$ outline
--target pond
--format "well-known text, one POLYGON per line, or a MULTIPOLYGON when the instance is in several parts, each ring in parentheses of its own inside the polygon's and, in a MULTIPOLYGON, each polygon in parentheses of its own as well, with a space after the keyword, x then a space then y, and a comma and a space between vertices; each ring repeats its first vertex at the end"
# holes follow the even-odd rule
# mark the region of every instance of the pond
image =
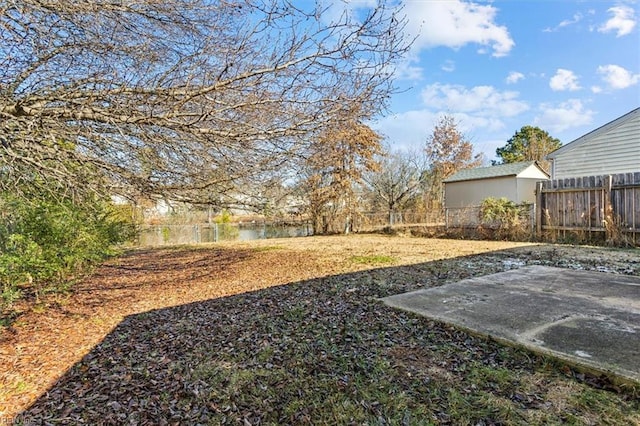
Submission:
POLYGON ((205 243, 235 240, 243 241, 261 239, 278 238, 301 237, 312 235, 312 230, 310 225, 306 223, 294 224, 252 223, 197 224, 191 225, 148 225, 141 228, 137 245, 142 246, 156 246, 205 243))
POLYGON ((272 224, 265 224, 252 223, 250 224, 240 224, 238 228, 239 234, 237 240, 251 240, 260 239, 279 238, 302 237, 312 235, 312 230, 309 224, 288 225, 272 224))

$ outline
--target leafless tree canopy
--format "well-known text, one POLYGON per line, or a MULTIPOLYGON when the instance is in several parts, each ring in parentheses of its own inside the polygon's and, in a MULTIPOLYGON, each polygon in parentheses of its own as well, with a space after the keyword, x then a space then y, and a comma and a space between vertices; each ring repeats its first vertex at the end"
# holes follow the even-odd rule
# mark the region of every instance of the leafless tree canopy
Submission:
POLYGON ((202 198, 202 194, 228 192, 239 180, 281 169, 310 135, 346 116, 345 111, 359 111, 359 120, 380 111, 392 89, 393 64, 407 49, 401 33, 403 20, 381 3, 365 13, 330 13, 320 5, 301 8, 296 1, 243 0, 0 0, 0 171, 4 188, 22 180, 54 181, 84 188, 123 193, 133 188, 144 193, 167 193, 187 198, 202 198))
POLYGON ((438 203, 442 204, 444 195, 444 188, 443 181, 460 170, 477 167, 483 163, 483 154, 474 154, 473 146, 459 129, 458 124, 453 116, 447 114, 442 116, 436 124, 432 132, 428 137, 425 151, 430 165, 428 180, 430 188, 429 195, 431 204, 438 203))
POLYGON ((372 207, 377 208, 381 207, 388 212, 389 225, 393 225, 395 220, 395 213, 414 201, 422 189, 422 175, 426 169, 425 156, 415 152, 394 151, 388 152, 380 158, 379 170, 371 171, 365 175, 365 180, 372 197, 372 207))

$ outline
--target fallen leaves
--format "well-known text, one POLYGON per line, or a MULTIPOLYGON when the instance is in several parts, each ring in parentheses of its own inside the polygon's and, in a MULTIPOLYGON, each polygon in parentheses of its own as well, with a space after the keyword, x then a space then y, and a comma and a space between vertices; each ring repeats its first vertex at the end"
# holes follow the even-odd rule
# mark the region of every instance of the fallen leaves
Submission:
POLYGON ((28 406, 23 418, 39 423, 168 424, 347 424, 351 423, 408 424, 418 420, 439 423, 561 422, 564 414, 557 407, 566 406, 580 415, 595 416, 604 422, 633 421, 638 405, 626 394, 601 394, 607 409, 600 414, 552 390, 568 382, 575 394, 599 391, 588 385, 595 379, 567 377, 558 366, 536 356, 475 337, 447 325, 388 308, 376 299, 426 286, 440 285, 465 277, 496 272, 517 264, 565 262, 591 267, 587 260, 595 256, 614 271, 626 261, 626 251, 594 251, 592 255, 573 248, 552 248, 565 251, 565 256, 547 256, 550 246, 531 246, 500 251, 510 244, 500 243, 351 236, 278 241, 277 248, 259 249, 263 243, 142 251, 111 261, 78 287, 64 308, 23 316, 21 325, 0 344, 4 393, 0 397, 9 416, 28 406), (351 256, 370 256, 374 253, 396 259, 393 267, 377 268, 350 261, 351 256), (476 255, 437 260, 437 244, 445 251, 476 255), (4 388, 5 383, 25 382, 31 389, 4 388), (44 394, 46 387, 64 371, 63 376, 44 394))

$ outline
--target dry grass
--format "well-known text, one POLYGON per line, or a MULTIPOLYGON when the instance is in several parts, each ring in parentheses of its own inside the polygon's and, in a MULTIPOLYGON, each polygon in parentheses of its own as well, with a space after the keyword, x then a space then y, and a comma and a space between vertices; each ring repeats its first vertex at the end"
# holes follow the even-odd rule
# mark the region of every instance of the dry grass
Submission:
POLYGON ((422 417, 436 423, 498 422, 507 423, 556 423, 575 418, 575 423, 637 421, 638 404, 630 401, 628 395, 599 390, 574 379, 571 372, 529 354, 476 338, 449 327, 388 308, 376 301, 379 297, 507 269, 516 264, 534 263, 568 267, 605 268, 639 274, 636 252, 628 251, 483 241, 436 240, 369 235, 354 235, 223 243, 207 246, 138 251, 106 263, 65 299, 50 300, 46 309, 26 310, 11 329, 4 330, 0 350, 0 416, 13 416, 30 405, 29 415, 38 422, 58 420, 121 423, 128 415, 142 423, 156 423, 175 411, 186 421, 216 424, 240 420, 252 423, 332 423, 395 422, 422 417), (58 377, 60 381, 44 394, 58 377))

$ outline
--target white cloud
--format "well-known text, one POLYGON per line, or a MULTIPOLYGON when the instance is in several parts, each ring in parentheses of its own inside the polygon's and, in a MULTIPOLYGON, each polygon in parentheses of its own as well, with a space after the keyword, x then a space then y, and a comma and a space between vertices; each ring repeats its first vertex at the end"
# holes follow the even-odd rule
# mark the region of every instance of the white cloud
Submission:
POLYGON ((551 104, 540 104, 541 114, 534 119, 534 125, 553 133, 561 132, 571 128, 575 128, 591 124, 594 112, 586 108, 580 100, 575 99, 571 99, 556 106, 551 104))
POLYGON ((529 110, 529 105, 519 99, 519 93, 515 91, 501 91, 491 86, 479 86, 471 87, 436 83, 424 87, 421 92, 424 108, 404 112, 385 117, 372 124, 374 129, 387 137, 390 145, 395 149, 408 150, 424 149, 427 138, 440 118, 444 114, 453 116, 461 132, 472 141, 477 150, 482 152, 488 159, 494 158, 496 146, 503 146, 508 137, 500 139, 506 128, 511 127, 519 114, 529 110))
POLYGON ((497 160, 496 149, 500 147, 504 147, 506 143, 510 136, 505 135, 503 139, 487 139, 480 141, 473 141, 474 148, 478 151, 483 152, 487 161, 487 163, 491 160, 497 160))
POLYGON ((480 129, 485 129, 491 132, 495 132, 505 128, 505 124, 499 117, 491 116, 482 116, 475 114, 456 113, 452 114, 459 125, 460 130, 468 137, 473 138, 475 130, 480 129))
POLYGON ((591 89, 592 93, 597 94, 602 93, 603 91, 603 89, 599 86, 592 86, 591 89))
POLYGON ((616 32, 616 37, 620 37, 628 34, 632 32, 636 24, 635 12, 632 7, 624 5, 619 5, 608 9, 608 10, 613 16, 598 28, 598 31, 603 33, 616 32))
POLYGON ((352 2, 348 1, 337 2, 329 0, 319 0, 319 8, 322 12, 321 18, 325 23, 336 22, 343 22, 346 17, 357 20, 358 10, 363 9, 374 9, 377 5, 375 0, 360 0, 352 2))
POLYGON ((452 72, 456 69, 455 64, 456 63, 450 60, 448 60, 442 65, 441 69, 446 72, 452 72))
POLYGON ((471 113, 476 116, 487 117, 487 116, 502 117, 509 117, 517 115, 525 111, 529 108, 526 103, 518 99, 519 93, 515 91, 505 91, 501 92, 491 86, 476 86, 469 89, 460 85, 452 85, 436 83, 424 88, 421 95, 424 103, 427 107, 456 111, 464 113, 471 113))
POLYGON ((414 1, 406 2, 404 10, 408 19, 407 32, 417 37, 413 45, 415 50, 439 46, 444 46, 456 49, 471 43, 480 45, 479 53, 484 53, 489 49, 494 57, 501 57, 507 55, 515 44, 506 27, 496 24, 495 21, 498 9, 490 5, 484 5, 458 0, 450 0, 446 1, 414 1))
POLYGON ((400 62, 395 66, 394 71, 394 76, 398 79, 403 79, 417 81, 423 79, 423 73, 424 69, 420 66, 414 65, 415 62, 409 59, 405 59, 400 62))
POLYGON ((407 150, 424 148, 427 135, 433 128, 438 117, 437 113, 427 110, 414 110, 387 116, 371 124, 371 127, 387 137, 390 145, 394 148, 407 150))
POLYGON ((577 77, 572 71, 564 69, 558 69, 553 77, 551 77, 549 84, 552 90, 557 91, 565 91, 567 90, 572 91, 579 90, 580 88, 577 77))
POLYGON ((452 116, 457 123, 457 127, 465 136, 471 140, 478 151, 482 151, 487 158, 493 158, 495 154, 495 148, 504 145, 504 141, 489 144, 484 140, 479 142, 475 140, 476 132, 481 129, 494 133, 505 128, 505 124, 498 118, 489 116, 485 117, 464 113, 453 113, 447 110, 436 110, 423 109, 414 110, 388 116, 371 124, 373 129, 386 136, 391 148, 406 151, 418 151, 424 149, 428 135, 432 132, 439 119, 445 114, 452 116))
POLYGON ((521 80, 525 78, 524 74, 523 74, 519 72, 511 71, 505 80, 507 84, 514 84, 521 80))
POLYGON ((602 80, 606 82, 611 89, 623 89, 634 85, 640 83, 640 74, 635 74, 618 65, 608 64, 610 65, 598 66, 597 72, 602 75, 602 80))
POLYGON ((583 17, 581 13, 577 13, 573 15, 572 19, 567 19, 562 21, 558 24, 558 28, 561 28, 575 24, 581 21, 583 17))
POLYGON ((573 15, 572 19, 566 19, 562 21, 554 28, 547 28, 542 31, 546 32, 553 32, 557 31, 562 28, 573 25, 579 22, 583 19, 583 15, 581 13, 577 13, 573 15))

